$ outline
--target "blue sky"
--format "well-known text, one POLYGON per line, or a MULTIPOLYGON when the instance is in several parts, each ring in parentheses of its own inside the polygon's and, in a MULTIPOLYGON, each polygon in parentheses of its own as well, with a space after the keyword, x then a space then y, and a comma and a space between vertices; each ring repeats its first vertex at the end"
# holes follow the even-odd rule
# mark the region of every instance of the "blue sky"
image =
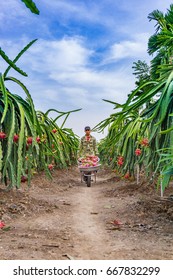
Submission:
MULTIPOLYGON (((27 78, 19 75, 12 70, 10 74, 20 79, 28 88, 33 98, 36 109, 44 112, 51 108, 63 111, 67 111, 82 108, 82 110, 71 115, 66 123, 66 127, 72 128, 77 135, 82 136, 84 126, 89 125, 93 127, 114 112, 112 105, 101 100, 106 99, 121 103, 126 101, 127 96, 134 87, 135 82, 132 68, 132 64, 139 59, 148 62, 152 59, 147 55, 147 43, 149 38, 155 31, 154 22, 148 22, 148 14, 157 9, 165 13, 173 1, 165 0, 54 0, 34 0, 40 12, 39 16, 31 13, 20 0, 1 0, 0 15, 0 46, 12 60, 22 48, 32 40, 38 38, 37 42, 20 58, 17 65, 28 74, 27 78)), ((24 96, 20 89, 12 84, 5 84, 13 92, 24 96)), ((5 71, 6 65, 0 57, 0 72, 5 71)), ((107 134, 92 133, 98 140, 107 134)))

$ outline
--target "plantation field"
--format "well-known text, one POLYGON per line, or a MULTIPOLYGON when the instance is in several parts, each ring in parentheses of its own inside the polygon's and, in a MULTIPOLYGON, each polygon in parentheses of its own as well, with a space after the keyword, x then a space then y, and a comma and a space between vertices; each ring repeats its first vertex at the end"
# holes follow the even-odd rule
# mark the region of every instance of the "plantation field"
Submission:
POLYGON ((170 196, 173 192, 172 186, 166 188, 163 199, 160 198, 160 192, 155 190, 153 186, 142 183, 138 185, 134 182, 119 179, 116 174, 103 167, 98 173, 97 182, 92 184, 91 188, 87 188, 85 184, 80 182, 80 175, 77 167, 73 167, 66 170, 53 170, 53 181, 47 179, 45 175, 35 175, 28 191, 26 182, 21 184, 21 188, 17 190, 13 189, 8 193, 2 184, 0 190, 0 213, 1 219, 5 223, 5 227, 0 229, 0 260, 31 259, 56 259, 60 260, 73 259, 79 260, 88 259, 158 259, 173 259, 173 202, 170 196))

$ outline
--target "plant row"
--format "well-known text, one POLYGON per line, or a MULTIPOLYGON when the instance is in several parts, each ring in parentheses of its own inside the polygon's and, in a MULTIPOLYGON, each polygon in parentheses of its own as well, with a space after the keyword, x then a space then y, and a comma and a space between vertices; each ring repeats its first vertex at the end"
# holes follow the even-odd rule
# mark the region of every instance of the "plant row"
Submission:
POLYGON ((173 65, 172 61, 173 53, 173 47, 172 43, 173 33, 173 4, 169 9, 165 15, 161 12, 157 10, 148 15, 149 20, 155 20, 156 24, 156 30, 153 36, 150 37, 148 43, 148 53, 156 56, 151 61, 149 66, 144 62, 140 60, 133 65, 134 73, 136 76, 136 88, 129 94, 125 103, 121 104, 112 101, 104 100, 114 105, 115 113, 111 114, 108 118, 97 125, 96 130, 101 131, 107 127, 109 128, 107 137, 101 140, 99 147, 101 160, 109 164, 126 178, 135 177, 138 170, 143 171, 146 179, 152 179, 156 178, 158 184, 162 184, 163 191, 168 186, 173 174, 173 65))
POLYGON ((36 111, 34 105, 32 98, 28 90, 22 82, 14 77, 8 76, 8 72, 12 68, 22 75, 26 76, 28 75, 15 65, 20 56, 36 41, 34 39, 22 50, 14 60, 10 60, 8 56, 0 49, 0 55, 9 65, 4 74, 0 74, 0 164, 1 182, 5 184, 10 188, 15 187, 19 189, 21 182, 28 181, 29 186, 33 174, 44 170, 49 177, 51 177, 52 168, 64 168, 70 165, 76 161, 76 157, 79 140, 72 130, 64 127, 66 121, 70 114, 77 111, 60 112, 54 109, 51 109, 44 113, 40 111, 36 111), (26 95, 26 99, 24 99, 18 95, 10 92, 6 86, 6 81, 14 83, 21 87, 26 95), (58 116, 53 119, 49 116, 52 112, 58 116), (57 122, 61 118, 61 126, 58 126, 57 122))

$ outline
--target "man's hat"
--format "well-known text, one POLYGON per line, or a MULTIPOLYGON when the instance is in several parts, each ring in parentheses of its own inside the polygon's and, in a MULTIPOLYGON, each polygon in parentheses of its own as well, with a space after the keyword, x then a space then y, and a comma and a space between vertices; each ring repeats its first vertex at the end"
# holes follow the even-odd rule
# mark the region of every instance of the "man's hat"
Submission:
POLYGON ((90 126, 86 126, 85 128, 85 132, 87 130, 91 130, 90 126))

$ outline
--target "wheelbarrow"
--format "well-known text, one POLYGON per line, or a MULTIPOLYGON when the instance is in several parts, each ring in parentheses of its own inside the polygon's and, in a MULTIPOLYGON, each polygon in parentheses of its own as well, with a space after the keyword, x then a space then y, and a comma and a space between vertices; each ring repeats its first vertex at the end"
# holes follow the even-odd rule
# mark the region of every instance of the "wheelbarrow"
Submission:
POLYGON ((87 186, 87 187, 91 187, 91 182, 93 181, 92 179, 94 176, 94 181, 96 184, 96 178, 97 172, 100 168, 101 164, 96 164, 98 165, 86 167, 81 165, 79 161, 78 163, 78 167, 81 175, 81 182, 85 182, 87 186))

